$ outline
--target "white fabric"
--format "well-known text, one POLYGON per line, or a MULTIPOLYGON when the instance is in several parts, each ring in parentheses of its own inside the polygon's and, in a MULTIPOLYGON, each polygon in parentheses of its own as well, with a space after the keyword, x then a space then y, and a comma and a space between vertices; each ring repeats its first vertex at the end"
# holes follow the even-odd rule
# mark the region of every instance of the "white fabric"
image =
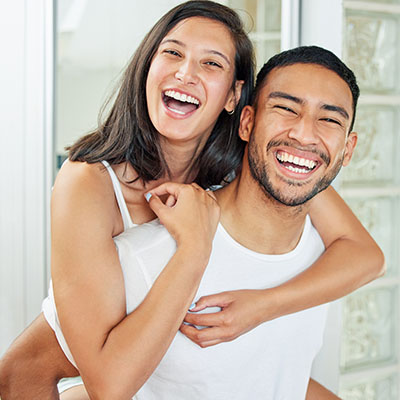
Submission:
POLYGON ((49 288, 49 292, 47 297, 43 300, 42 305, 42 311, 46 320, 55 333, 58 342, 64 353, 73 366, 77 367, 75 362, 68 346, 62 332, 56 309, 54 296, 52 282, 50 279, 49 288))
POLYGON ((124 227, 124 231, 137 225, 133 223, 129 212, 124 198, 122 192, 121 188, 120 183, 114 171, 108 162, 104 160, 102 163, 107 169, 110 175, 118 205, 120 210, 123 221, 124 227))
POLYGON ((67 390, 73 387, 83 385, 83 382, 81 377, 79 376, 76 377, 64 378, 60 380, 57 386, 58 386, 58 389, 59 393, 62 393, 67 390))
MULTIPOLYGON (((62 333, 56 309, 53 291, 52 281, 50 279, 49 288, 49 295, 42 301, 42 311, 47 321, 55 333, 59 343, 69 361, 76 367, 76 364, 62 333)), ((115 195, 120 211, 124 227, 124 231, 137 225, 133 223, 121 189, 120 183, 114 171, 108 162, 104 160, 102 163, 106 168, 110 176, 112 183, 115 195)), ((80 377, 73 378, 65 378, 57 385, 60 393, 72 387, 83 383, 80 377)), ((68 161, 67 158, 64 163, 68 161)))
MULTIPOLYGON (((313 360, 321 346, 327 309, 327 305, 322 305, 265 323, 232 342, 202 349, 178 332, 170 348, 153 374, 134 398, 138 400, 234 399, 241 400, 256 399, 289 400, 304 399, 313 360)), ((253 252, 233 240, 220 224, 214 240, 212 255, 195 299, 205 295, 227 290, 268 288, 281 284, 304 270, 318 258, 324 249, 322 241, 308 217, 301 240, 295 249, 289 253, 281 255, 266 255, 253 252)), ((130 230, 115 238, 125 278, 128 313, 132 312, 143 299, 154 281, 175 251, 175 243, 166 230, 156 221, 130 230)))
MULTIPOLYGON (((203 349, 194 344, 179 332, 157 369, 134 398, 138 400, 203 399, 221 400, 230 399, 244 400, 253 399, 288 400, 304 400, 313 360, 321 345, 327 307, 324 305, 277 319, 264 324, 231 342, 203 349)), ((274 287, 293 277, 309 266, 325 250, 321 240, 308 218, 300 242, 292 252, 282 255, 264 255, 248 250, 233 240, 220 224, 214 240, 212 255, 196 297, 226 290, 274 287)), ((175 243, 164 227, 155 221, 129 230, 115 238, 124 275, 127 301, 127 313, 132 312, 143 299, 159 274, 176 249, 175 243)))
MULTIPOLYGON (((313 360, 321 346, 327 309, 327 304, 276 319, 263 324, 234 341, 202 349, 178 332, 169 349, 156 370, 133 399, 140 400, 185 400, 189 399, 236 400, 261 399, 274 400, 304 400, 313 360)), ((281 255, 268 255, 256 253, 235 242, 221 225, 218 226, 209 263, 195 298, 227 290, 246 289, 261 289, 276 286, 290 279, 308 267, 320 256, 324 249, 322 240, 307 217, 303 234, 294 251, 281 255)), ((124 276, 128 313, 132 312, 144 298, 161 271, 175 252, 176 244, 164 227, 157 220, 128 230, 115 238, 124 276)), ((56 312, 53 294, 50 287, 49 298, 45 300, 43 310, 49 323, 55 331, 60 344, 69 360, 75 364, 61 331, 56 312)))

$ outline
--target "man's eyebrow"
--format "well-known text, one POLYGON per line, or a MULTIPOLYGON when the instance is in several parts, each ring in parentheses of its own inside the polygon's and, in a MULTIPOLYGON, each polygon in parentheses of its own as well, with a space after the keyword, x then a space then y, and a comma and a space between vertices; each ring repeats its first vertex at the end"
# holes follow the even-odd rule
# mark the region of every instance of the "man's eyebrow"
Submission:
POLYGON ((280 98, 289 100, 294 102, 298 104, 304 104, 304 100, 301 99, 297 97, 291 95, 287 93, 283 92, 275 91, 277 92, 271 92, 268 97, 269 99, 276 98, 280 98))
MULTIPOLYGON (((303 104, 305 103, 303 99, 294 96, 284 92, 277 91, 275 92, 271 92, 268 97, 269 98, 279 98, 286 99, 290 101, 292 101, 298 104, 303 104)), ((324 110, 336 112, 343 116, 345 119, 349 120, 350 118, 348 112, 342 107, 334 105, 326 104, 322 104, 321 109, 325 109, 324 110)))
MULTIPOLYGON (((211 50, 205 50, 206 53, 209 53, 217 55, 221 57, 230 65, 231 65, 231 63, 229 59, 226 55, 219 51, 210 49, 211 50)), ((183 47, 186 47, 185 43, 184 43, 181 41, 174 39, 165 39, 160 43, 163 44, 169 43, 171 42, 183 47)))
POLYGON ((345 119, 349 120, 350 118, 348 113, 343 107, 332 105, 327 104, 323 104, 321 108, 325 110, 330 111, 336 112, 343 116, 345 119))

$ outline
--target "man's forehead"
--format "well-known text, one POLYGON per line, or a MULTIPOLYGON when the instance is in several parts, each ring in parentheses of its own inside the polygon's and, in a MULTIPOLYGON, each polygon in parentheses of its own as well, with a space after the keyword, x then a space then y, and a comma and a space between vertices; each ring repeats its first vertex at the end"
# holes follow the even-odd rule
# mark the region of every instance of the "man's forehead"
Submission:
POLYGON ((289 94, 298 98, 306 100, 310 98, 319 99, 323 102, 339 102, 352 112, 352 93, 347 83, 335 72, 323 66, 316 64, 310 64, 298 63, 296 64, 274 68, 268 74, 259 94, 260 100, 268 101, 271 92, 280 92, 289 94))

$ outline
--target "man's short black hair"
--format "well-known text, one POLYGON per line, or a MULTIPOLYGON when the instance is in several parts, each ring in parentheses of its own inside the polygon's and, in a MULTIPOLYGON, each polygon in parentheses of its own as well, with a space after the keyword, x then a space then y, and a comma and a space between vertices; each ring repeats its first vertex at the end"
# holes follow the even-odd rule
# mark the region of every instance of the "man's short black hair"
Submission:
POLYGON ((307 64, 313 64, 322 66, 334 72, 342 78, 347 84, 352 94, 353 102, 353 116, 349 131, 352 131, 355 119, 357 102, 360 94, 360 91, 354 74, 333 52, 317 46, 301 46, 280 53, 274 56, 267 61, 258 73, 255 88, 253 93, 252 104, 256 107, 256 102, 260 91, 266 82, 268 75, 273 69, 293 65, 298 63, 307 64))

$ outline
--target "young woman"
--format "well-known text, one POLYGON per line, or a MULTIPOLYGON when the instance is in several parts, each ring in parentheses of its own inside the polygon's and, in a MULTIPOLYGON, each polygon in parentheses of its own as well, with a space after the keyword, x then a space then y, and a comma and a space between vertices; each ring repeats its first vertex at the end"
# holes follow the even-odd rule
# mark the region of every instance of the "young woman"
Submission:
MULTIPOLYGON (((249 100, 253 84, 253 50, 237 15, 227 7, 208 1, 188 1, 168 12, 146 36, 129 65, 114 105, 104 124, 71 147, 69 158, 57 177, 52 198, 52 274, 55 299, 61 326, 89 392, 93 398, 127 398, 137 391, 157 365, 180 326, 208 260, 210 245, 218 219, 218 206, 210 194, 201 189, 220 183, 239 166, 244 150, 237 133, 241 109, 249 100), (174 216, 174 223, 166 226, 185 239, 165 269, 171 271, 150 290, 148 303, 126 316, 123 278, 113 238, 130 226, 150 221, 156 217, 143 195, 165 181, 183 183, 196 182, 179 193, 180 201, 170 211, 174 216), (171 307, 170 298, 180 295, 178 305, 171 307)), ((264 321, 338 298, 375 278, 382 272, 383 258, 377 246, 332 188, 317 196, 313 203, 311 217, 324 240, 327 251, 310 269, 281 287, 261 293, 258 302, 263 304, 262 312, 252 312, 253 299, 242 292, 227 293, 201 300, 197 306, 225 306, 219 318, 229 321, 216 330, 210 329, 201 345, 206 346, 233 339, 264 321)), ((40 316, 11 347, 1 362, 1 395, 3 399, 57 398, 56 383, 59 378, 78 374, 59 348, 49 324, 55 327, 58 322, 40 316)))

